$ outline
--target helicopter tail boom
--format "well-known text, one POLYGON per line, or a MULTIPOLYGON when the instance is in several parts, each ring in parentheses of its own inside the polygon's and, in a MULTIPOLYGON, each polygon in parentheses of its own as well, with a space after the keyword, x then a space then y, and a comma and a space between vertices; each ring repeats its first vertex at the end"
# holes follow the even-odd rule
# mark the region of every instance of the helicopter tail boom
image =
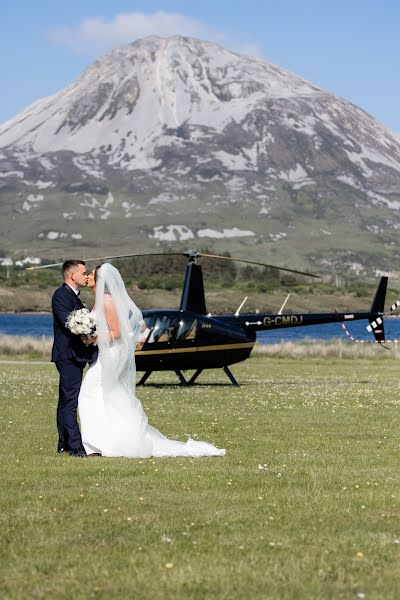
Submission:
POLYGON ((234 317, 230 316, 222 317, 223 319, 240 326, 248 333, 257 331, 277 329, 291 327, 313 325, 331 323, 338 323, 359 320, 368 320, 370 324, 376 340, 380 341, 384 340, 384 327, 382 318, 384 310, 388 278, 382 277, 377 289, 369 312, 341 312, 321 313, 263 314, 259 313, 253 314, 246 314, 234 317))

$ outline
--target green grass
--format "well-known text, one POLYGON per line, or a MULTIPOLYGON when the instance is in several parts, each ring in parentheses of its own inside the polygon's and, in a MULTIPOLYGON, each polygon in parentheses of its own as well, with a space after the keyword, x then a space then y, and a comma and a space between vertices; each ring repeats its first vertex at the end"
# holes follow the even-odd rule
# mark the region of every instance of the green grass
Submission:
POLYGON ((86 460, 57 455, 54 418, 57 390, 56 369, 51 365, 0 364, 1 512, 0 597, 7 599, 45 598, 224 599, 398 599, 400 583, 399 563, 400 553, 399 403, 400 391, 397 361, 320 359, 316 358, 282 359, 259 355, 232 369, 242 384, 240 390, 226 384, 224 374, 210 371, 200 379, 202 385, 189 389, 176 388, 170 375, 154 374, 149 382, 168 382, 166 386, 151 385, 137 390, 152 423, 169 435, 183 440, 188 433, 228 449, 225 458, 136 460, 95 458, 86 460))

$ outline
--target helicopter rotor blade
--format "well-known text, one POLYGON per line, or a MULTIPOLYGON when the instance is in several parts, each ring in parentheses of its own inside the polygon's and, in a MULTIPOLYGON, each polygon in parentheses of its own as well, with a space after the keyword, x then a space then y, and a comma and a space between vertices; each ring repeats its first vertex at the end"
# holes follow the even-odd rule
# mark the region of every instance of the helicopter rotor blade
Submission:
POLYGON ((228 260, 250 264, 252 264, 266 267, 303 275, 316 278, 321 278, 321 276, 311 273, 287 268, 269 264, 252 261, 230 257, 218 255, 206 254, 201 254, 202 257, 207 257, 228 260))
MULTIPOLYGON (((320 278, 320 276, 315 274, 264 263, 219 255, 209 254, 204 254, 200 252, 189 251, 189 256, 191 252, 196 252, 197 257, 205 257, 217 259, 228 260, 261 266, 275 269, 316 278, 320 278)), ((107 256, 84 259, 87 263, 115 259, 123 258, 153 256, 188 256, 188 252, 176 252, 174 253, 149 253, 139 254, 137 253, 122 255, 107 256)), ((30 271, 54 267, 58 266, 62 266, 63 262, 44 265, 27 267, 25 269, 30 271)))
POLYGON ((61 262, 59 263, 55 263, 37 266, 24 267, 26 271, 31 271, 41 269, 49 268, 53 267, 60 266, 64 263, 61 262))
MULTIPOLYGON (((134 257, 151 256, 183 256, 183 253, 150 253, 140 254, 134 253, 136 254, 131 254, 111 256, 107 256, 91 258, 83 259, 87 263, 106 260, 134 257)), ((58 262, 60 263, 55 263, 38 266, 34 266, 28 267, 24 270, 31 270, 29 271, 35 270, 42 269, 59 266, 62 266, 63 262, 58 262)))

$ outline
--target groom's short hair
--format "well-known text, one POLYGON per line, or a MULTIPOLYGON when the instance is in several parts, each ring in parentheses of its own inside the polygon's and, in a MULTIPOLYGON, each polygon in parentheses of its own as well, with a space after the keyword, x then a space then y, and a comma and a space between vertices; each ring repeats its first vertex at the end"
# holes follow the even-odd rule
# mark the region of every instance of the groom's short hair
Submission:
POLYGON ((67 260, 63 263, 62 268, 62 272, 64 280, 68 275, 70 271, 74 268, 78 267, 80 265, 84 265, 85 267, 85 262, 81 260, 67 260))

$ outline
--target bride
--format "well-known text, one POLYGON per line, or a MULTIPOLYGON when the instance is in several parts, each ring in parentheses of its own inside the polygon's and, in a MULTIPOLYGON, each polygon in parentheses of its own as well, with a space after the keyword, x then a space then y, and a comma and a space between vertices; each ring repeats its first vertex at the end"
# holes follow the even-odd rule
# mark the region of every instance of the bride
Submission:
POLYGON ((135 393, 136 370, 134 356, 135 346, 141 331, 143 320, 141 312, 128 295, 119 271, 108 262, 90 272, 88 285, 95 294, 95 306, 92 311, 95 315, 97 324, 97 337, 85 341, 85 343, 97 343, 99 350, 98 360, 90 366, 83 380, 78 402, 78 406, 83 444, 88 455, 95 454, 110 457, 128 457, 133 458, 187 456, 191 457, 224 455, 225 451, 205 442, 190 439, 185 443, 167 438, 155 428, 148 424, 148 420, 141 404, 135 393))

